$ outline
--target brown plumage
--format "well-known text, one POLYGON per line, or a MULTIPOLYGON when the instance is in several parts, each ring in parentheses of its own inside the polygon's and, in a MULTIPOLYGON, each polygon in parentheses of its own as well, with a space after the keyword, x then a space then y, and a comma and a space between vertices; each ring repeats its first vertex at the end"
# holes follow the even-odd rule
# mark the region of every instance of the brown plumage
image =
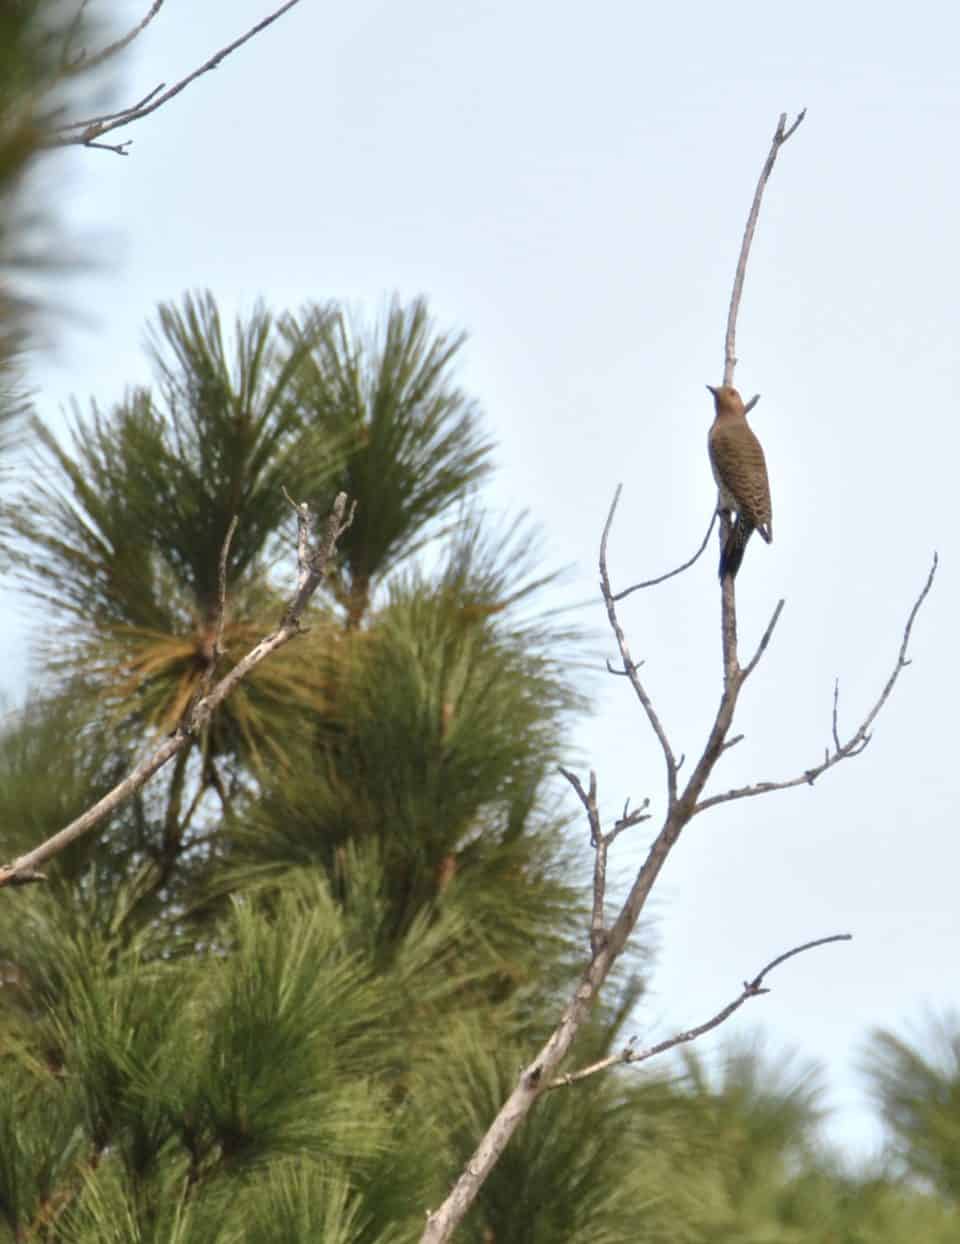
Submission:
POLYGON ((736 511, 736 518, 720 559, 720 577, 730 574, 733 578, 739 569, 747 542, 755 529, 767 543, 772 543, 772 510, 765 458, 759 441, 747 422, 744 404, 737 390, 728 384, 717 388, 707 385, 715 400, 716 415, 709 434, 708 445, 711 464, 720 493, 719 508, 736 511))

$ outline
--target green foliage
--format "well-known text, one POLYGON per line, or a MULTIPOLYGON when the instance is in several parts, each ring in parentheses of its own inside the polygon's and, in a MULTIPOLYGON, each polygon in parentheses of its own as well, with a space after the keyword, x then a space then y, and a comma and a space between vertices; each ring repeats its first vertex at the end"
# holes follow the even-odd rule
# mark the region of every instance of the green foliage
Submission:
MULTIPOLYGON (((447 377, 458 343, 433 332, 423 304, 391 308, 383 334, 352 343, 339 310, 313 307, 300 319, 274 319, 262 306, 236 324, 228 344, 213 297, 204 293, 161 308, 150 339, 157 389, 133 391, 106 413, 94 402, 87 418, 75 406, 69 447, 63 446, 38 420, 31 486, 12 506, 20 581, 63 625, 45 631, 47 664, 75 680, 77 669, 117 722, 169 731, 185 712, 209 666, 217 618, 219 557, 232 517, 239 519, 227 566, 231 606, 223 638, 229 663, 235 662, 275 625, 283 603, 269 569, 281 551, 291 561, 289 496, 317 500, 324 513, 333 492, 345 486, 358 507, 356 521, 342 542, 344 580, 334 593, 357 624, 369 603, 371 587, 436 532, 433 521, 463 499, 488 467, 488 448, 478 432, 476 411, 447 377), (344 396, 347 371, 353 399, 344 396)), ((326 690, 318 672, 332 619, 319 613, 310 640, 314 661, 282 651, 245 681, 212 726, 207 751, 258 765, 287 760, 287 742, 302 726, 304 714, 324 711, 326 690)))
POLYGON ((811 1169, 792 1181, 778 1196, 778 1214, 782 1225, 780 1235, 763 1237, 799 1244, 910 1244, 922 1240, 926 1244, 952 1244, 960 1231, 960 1216, 939 1199, 887 1177, 855 1177, 838 1175, 823 1163, 823 1169, 811 1169))
POLYGON ((90 33, 89 18, 68 14, 58 0, 36 0, 32 4, 6 3, 0 9, 0 270, 4 278, 0 287, 0 371, 4 371, 14 353, 22 346, 32 310, 31 300, 22 290, 22 278, 56 262, 52 241, 42 226, 49 223, 52 204, 41 209, 27 184, 64 102, 68 80, 73 76, 66 64, 71 40, 90 33))
MULTIPOLYGON (((3 953, 18 954, 19 1036, 7 1042, 5 1098, 0 1105, 0 1202, 13 1232, 44 1218, 52 1196, 64 1201, 63 1239, 115 1238, 184 1238, 189 1224, 219 1222, 206 1239, 239 1239, 259 1194, 278 1206, 277 1230, 285 1215, 306 1240, 312 1222, 329 1222, 358 1240, 389 1240, 400 1218, 412 1224, 421 1214, 425 1179, 438 1177, 428 1151, 438 1123, 425 1108, 416 1061, 436 1044, 439 1025, 466 1024, 472 1009, 487 1025, 492 1013, 465 989, 483 974, 478 963, 461 973, 453 946, 465 933, 455 914, 420 920, 406 933, 388 969, 366 935, 367 904, 338 901, 326 881, 303 875, 279 892, 232 902, 202 947, 184 937, 178 943, 151 926, 133 936, 105 917, 105 900, 64 887, 20 912, 19 939, 7 909, 3 953)), ((272 1217, 257 1210, 258 1232, 270 1239, 272 1217)))
POLYGON ((865 1068, 876 1101, 893 1138, 895 1154, 908 1172, 924 1181, 955 1203, 960 1202, 960 1019, 954 1014, 927 1017, 914 1043, 883 1029, 872 1032, 865 1056, 865 1068))
MULTIPOLYGON (((79 87, 87 85, 87 68, 77 60, 75 48, 96 35, 85 5, 75 12, 58 0, 34 0, 30 3, 0 4, 0 456, 6 459, 22 439, 29 405, 23 373, 23 355, 38 331, 42 279, 67 268, 73 261, 56 218, 57 204, 40 201, 33 177, 46 152, 55 124, 69 98, 77 99, 79 87)), ((8 535, 5 513, 0 511, 0 556, 4 558, 8 535)), ((4 465, 0 479, 6 482, 7 469, 4 465)))
POLYGON ((70 449, 63 448, 38 419, 34 428, 40 444, 35 476, 25 494, 21 533, 35 556, 21 563, 25 583, 72 626, 83 625, 94 635, 115 627, 174 634, 209 622, 219 597, 218 566, 227 530, 235 514, 240 521, 230 548, 229 577, 232 593, 262 592, 260 562, 272 555, 289 512, 284 487, 297 496, 333 468, 333 446, 303 427, 303 415, 291 395, 291 381, 309 348, 307 339, 292 346, 263 306, 236 324, 230 351, 211 295, 184 298, 183 308, 161 305, 151 347, 158 391, 134 390, 107 414, 93 402, 88 419, 74 408, 70 449))
POLYGON ((394 301, 378 330, 356 329, 342 312, 331 315, 323 309, 307 308, 297 332, 314 341, 311 357, 301 370, 301 403, 322 435, 346 446, 342 464, 329 489, 316 494, 321 509, 327 508, 334 492, 342 490, 358 502, 354 524, 341 541, 341 581, 338 594, 352 624, 359 623, 368 608, 373 587, 439 531, 434 524, 459 502, 489 473, 491 444, 482 433, 475 404, 451 381, 451 368, 464 339, 435 333, 422 299, 405 308, 394 301))
MULTIPOLYGON (((0 723, 0 822, 4 827, 5 850, 18 854, 76 817, 123 776, 122 762, 111 742, 70 698, 37 698, 30 699, 21 709, 9 711, 0 723), (57 781, 44 780, 50 773, 56 773, 57 781), (65 738, 70 739, 70 747, 63 746, 65 738)), ((69 852, 63 860, 71 869, 85 859, 85 852, 69 852)))
POLYGON ((559 759, 564 719, 578 703, 561 681, 556 667, 565 638, 542 624, 513 622, 506 576, 491 582, 475 529, 467 528, 432 579, 416 571, 393 581, 387 601, 362 631, 348 631, 338 642, 326 674, 328 708, 292 769, 265 782, 256 808, 228 828, 230 858, 229 885, 250 877, 280 876, 293 862, 345 880, 356 861, 355 848, 372 844, 388 881, 381 918, 374 922, 386 950, 426 905, 439 898, 470 915, 473 939, 486 938, 499 947, 505 974, 523 973, 518 962, 527 960, 531 922, 548 938, 565 937, 570 915, 580 911, 562 874, 568 863, 560 834, 565 819, 547 813, 540 793, 559 759))

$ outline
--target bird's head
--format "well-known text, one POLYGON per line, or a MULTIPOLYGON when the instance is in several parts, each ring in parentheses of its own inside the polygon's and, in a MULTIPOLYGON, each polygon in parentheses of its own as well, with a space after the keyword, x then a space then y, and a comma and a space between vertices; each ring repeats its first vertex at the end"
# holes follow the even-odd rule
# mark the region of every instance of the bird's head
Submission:
POLYGON ((744 404, 738 391, 732 385, 724 385, 717 387, 707 385, 708 390, 713 394, 717 415, 730 415, 741 416, 745 414, 744 404))

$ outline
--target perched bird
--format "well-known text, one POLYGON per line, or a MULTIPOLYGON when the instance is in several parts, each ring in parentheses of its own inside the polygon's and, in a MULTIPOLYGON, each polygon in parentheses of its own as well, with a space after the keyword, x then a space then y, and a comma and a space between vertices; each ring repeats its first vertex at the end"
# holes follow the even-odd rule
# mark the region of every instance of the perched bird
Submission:
POLYGON ((772 507, 764 453, 759 441, 747 422, 744 404, 737 390, 729 385, 715 387, 707 385, 715 400, 716 415, 709 432, 708 447, 713 473, 719 489, 721 509, 736 511, 736 519, 721 555, 719 572, 721 580, 725 575, 735 576, 740 566, 748 539, 755 529, 767 543, 772 543, 772 507))

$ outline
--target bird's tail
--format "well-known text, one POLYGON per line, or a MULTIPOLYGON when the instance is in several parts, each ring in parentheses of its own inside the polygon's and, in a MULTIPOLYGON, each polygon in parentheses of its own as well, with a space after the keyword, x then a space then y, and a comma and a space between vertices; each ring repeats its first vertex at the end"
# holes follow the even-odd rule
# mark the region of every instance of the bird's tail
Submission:
POLYGON ((721 580, 727 575, 735 577, 741 565, 747 543, 755 527, 739 514, 736 520, 732 526, 720 558, 719 573, 721 580))

